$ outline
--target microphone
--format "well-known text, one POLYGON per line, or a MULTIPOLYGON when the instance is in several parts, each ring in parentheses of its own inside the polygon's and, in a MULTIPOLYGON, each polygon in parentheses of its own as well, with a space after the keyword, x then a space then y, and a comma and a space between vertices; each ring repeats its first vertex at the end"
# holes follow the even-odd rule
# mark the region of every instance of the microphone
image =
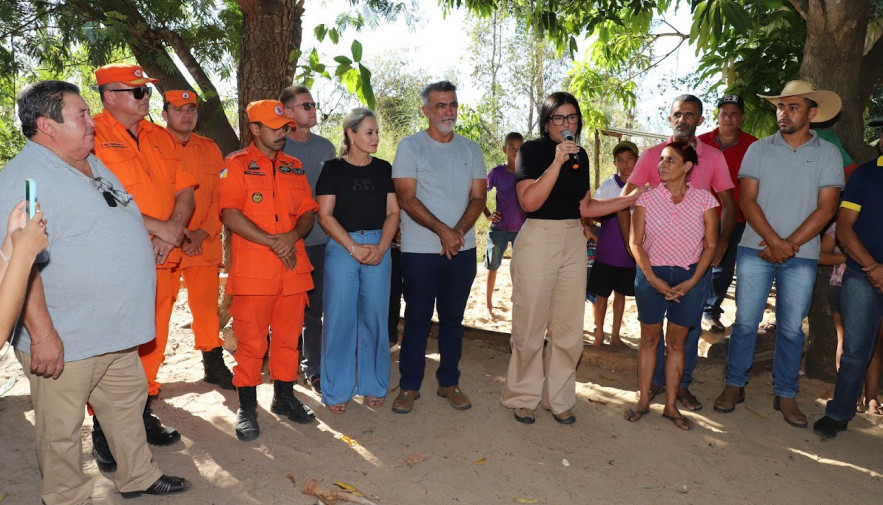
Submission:
MULTIPOLYGON (((570 154, 569 156, 573 171, 579 169, 579 160, 577 154, 570 154)), ((571 141, 575 142, 575 139, 572 133, 568 128, 562 131, 563 140, 567 141, 571 141)))

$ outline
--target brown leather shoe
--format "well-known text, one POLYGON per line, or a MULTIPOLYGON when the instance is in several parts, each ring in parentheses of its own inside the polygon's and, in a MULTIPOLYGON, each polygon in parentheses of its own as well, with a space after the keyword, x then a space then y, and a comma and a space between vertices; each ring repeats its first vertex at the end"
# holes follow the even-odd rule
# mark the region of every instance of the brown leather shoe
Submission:
POLYGON ((438 396, 446 398, 452 407, 457 410, 465 410, 471 408, 471 403, 467 395, 460 390, 459 386, 455 386, 443 387, 439 387, 437 391, 438 396))
POLYGON ((736 404, 743 403, 745 398, 744 387, 739 387, 727 384, 721 394, 715 399, 713 407, 715 411, 722 413, 727 413, 732 412, 735 408, 736 404))
POLYGON ((806 428, 808 424, 806 416, 800 411, 795 398, 791 398, 775 396, 774 403, 774 409, 781 412, 785 421, 792 426, 800 428, 806 428))
POLYGON ((405 414, 410 413, 413 408, 414 401, 420 398, 420 394, 419 391, 411 390, 406 390, 402 389, 392 404, 392 411, 395 413, 405 414))

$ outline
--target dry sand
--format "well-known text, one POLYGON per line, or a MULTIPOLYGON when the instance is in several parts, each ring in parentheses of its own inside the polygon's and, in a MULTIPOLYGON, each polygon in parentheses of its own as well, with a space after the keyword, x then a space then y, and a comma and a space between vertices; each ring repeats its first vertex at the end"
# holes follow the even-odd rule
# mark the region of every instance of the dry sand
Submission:
MULTIPOLYGON (((182 294, 175 311, 166 361, 159 374, 164 388, 154 408, 164 422, 179 429, 184 441, 169 447, 153 448, 154 457, 164 472, 192 480, 193 489, 176 497, 143 497, 132 504, 315 504, 318 500, 300 493, 299 486, 314 477, 329 486, 339 480, 355 486, 378 504, 466 504, 713 503, 720 504, 765 503, 788 504, 874 502, 883 490, 883 418, 867 414, 857 415, 847 431, 831 441, 823 441, 809 429, 792 428, 773 409, 770 371, 757 369, 747 390, 747 401, 732 414, 716 414, 710 405, 722 386, 723 361, 700 359, 692 389, 707 408, 690 416, 698 425, 692 432, 681 432, 662 417, 658 398, 649 416, 632 425, 621 414, 633 401, 637 382, 633 351, 587 350, 577 372, 577 423, 568 427, 556 424, 549 413, 540 410, 535 425, 521 425, 498 402, 508 359, 507 349, 497 341, 471 337, 464 343, 461 386, 472 398, 471 410, 456 412, 434 394, 434 371, 439 360, 434 340, 430 339, 423 395, 410 415, 392 414, 388 404, 375 411, 355 401, 344 415, 334 415, 322 407, 314 393, 299 384, 298 395, 317 412, 318 422, 307 426, 292 424, 269 413, 272 385, 259 387, 261 438, 251 443, 238 442, 233 432, 237 400, 234 392, 219 390, 201 381, 202 365, 189 331, 190 315, 182 294), (297 488, 286 477, 289 473, 297 480, 297 488)), ((40 473, 35 459, 33 417, 26 381, 21 379, 0 402, 0 503, 39 504, 40 473)), ((480 267, 468 308, 466 323, 508 333, 510 284, 507 261, 499 271, 495 298, 500 321, 487 322, 484 312, 484 269, 480 267)), ((84 470, 94 478, 93 504, 123 504, 109 476, 101 473, 91 457, 90 419, 82 428, 84 470)), ((832 385, 802 377, 799 402, 812 423, 823 414, 825 398, 831 395, 832 385)), ((631 300, 624 321, 624 339, 633 344, 639 336, 631 300)), ((0 365, 0 381, 21 371, 11 354, 0 365)), ((392 384, 397 384, 396 353, 391 368, 392 384)), ((727 323, 732 319, 732 301, 728 301, 727 323)), ((593 326, 587 309, 586 329, 593 326)))

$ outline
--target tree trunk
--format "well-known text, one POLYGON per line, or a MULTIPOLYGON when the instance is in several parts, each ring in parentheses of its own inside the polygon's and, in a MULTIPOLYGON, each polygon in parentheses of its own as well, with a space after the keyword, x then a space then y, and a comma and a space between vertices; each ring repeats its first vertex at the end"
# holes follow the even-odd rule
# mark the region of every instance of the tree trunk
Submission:
MULTIPOLYGON (((791 0, 807 24, 807 36, 799 76, 819 88, 836 92, 842 100, 842 110, 832 127, 838 134, 845 148, 858 163, 873 157, 873 149, 863 143, 863 115, 873 88, 864 79, 880 77, 883 60, 878 54, 876 62, 863 59, 868 22, 873 17, 873 6, 866 0, 791 0)), ((810 315, 810 344, 806 358, 806 371, 808 375, 830 381, 835 380, 834 361, 836 346, 836 336, 831 317, 827 312, 827 288, 831 267, 820 267, 815 287, 814 300, 810 315)), ((881 44, 879 39, 868 56, 876 55, 881 44)))
POLYGON ((246 107, 250 102, 266 99, 278 99, 283 88, 291 84, 295 73, 296 62, 293 56, 301 44, 302 30, 303 0, 237 0, 243 17, 241 53, 237 72, 241 147, 246 147, 251 141, 251 136, 248 130, 246 107))
POLYGON ((833 319, 828 309, 828 287, 832 270, 832 266, 820 265, 818 268, 812 303, 809 316, 809 326, 808 345, 805 360, 805 370, 808 376, 830 382, 836 381, 835 360, 837 342, 833 319))
POLYGON ((792 2, 806 21, 807 36, 799 77, 811 82, 818 88, 836 92, 844 102, 839 117, 832 127, 838 134, 845 148, 858 163, 873 157, 873 149, 863 143, 863 115, 873 88, 871 83, 863 82, 863 78, 879 79, 883 61, 879 56, 876 62, 863 60, 868 23, 873 16, 873 6, 866 0, 804 0, 792 2))

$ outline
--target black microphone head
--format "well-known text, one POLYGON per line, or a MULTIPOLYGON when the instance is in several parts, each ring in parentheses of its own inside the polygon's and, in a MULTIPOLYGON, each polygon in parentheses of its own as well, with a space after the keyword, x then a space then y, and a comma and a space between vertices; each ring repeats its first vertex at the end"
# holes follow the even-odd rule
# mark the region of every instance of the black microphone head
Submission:
POLYGON ((572 132, 568 129, 566 129, 562 131, 562 137, 567 141, 574 141, 574 137, 572 132))

